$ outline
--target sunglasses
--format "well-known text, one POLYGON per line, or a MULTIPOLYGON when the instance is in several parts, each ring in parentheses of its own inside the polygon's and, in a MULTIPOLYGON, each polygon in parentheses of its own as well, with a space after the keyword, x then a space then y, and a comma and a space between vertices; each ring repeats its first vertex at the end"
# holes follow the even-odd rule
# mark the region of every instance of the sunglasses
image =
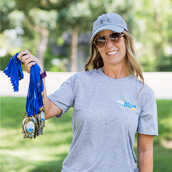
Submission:
MULTIPOLYGON (((102 48, 107 44, 107 39, 109 39, 104 36, 99 36, 101 37, 96 38, 94 42, 94 43, 97 47, 102 48)), ((124 33, 113 33, 108 36, 111 42, 115 44, 116 43, 120 40, 120 38, 124 36, 124 33)))

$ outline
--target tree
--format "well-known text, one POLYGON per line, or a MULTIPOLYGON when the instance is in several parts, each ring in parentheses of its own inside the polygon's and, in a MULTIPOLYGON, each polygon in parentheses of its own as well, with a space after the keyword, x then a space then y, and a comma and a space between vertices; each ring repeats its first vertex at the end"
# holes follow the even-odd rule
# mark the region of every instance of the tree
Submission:
MULTIPOLYGON (((141 46, 139 50, 140 59, 142 63, 147 69, 147 71, 151 71, 160 70, 162 64, 163 68, 164 68, 172 60, 167 60, 166 56, 167 57, 169 58, 171 57, 167 54, 166 47, 169 47, 170 43, 169 39, 171 34, 171 30, 169 29, 168 28, 171 22, 172 12, 171 4, 169 0, 160 1, 152 0, 154 1, 145 0, 143 1, 137 1, 136 6, 137 6, 136 11, 136 15, 135 19, 137 22, 137 24, 134 30, 136 34, 137 38, 137 42, 140 42, 141 46)), ((169 71, 169 67, 167 67, 168 69, 169 71)))

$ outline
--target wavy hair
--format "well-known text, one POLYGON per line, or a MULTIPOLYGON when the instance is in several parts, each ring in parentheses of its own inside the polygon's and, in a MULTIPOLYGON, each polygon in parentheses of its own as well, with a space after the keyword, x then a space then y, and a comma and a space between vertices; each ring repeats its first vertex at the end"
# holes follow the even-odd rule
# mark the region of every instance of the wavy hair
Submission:
MULTIPOLYGON (((124 35, 124 37, 126 48, 126 62, 128 69, 129 74, 131 74, 137 77, 142 83, 144 87, 144 79, 141 67, 136 58, 136 55, 134 47, 134 41, 133 37, 128 33, 129 32, 123 31, 124 35)), ((102 58, 94 42, 96 35, 90 44, 90 51, 91 55, 88 60, 84 67, 85 71, 87 71, 91 69, 96 69, 100 68, 104 66, 104 63, 102 58)))

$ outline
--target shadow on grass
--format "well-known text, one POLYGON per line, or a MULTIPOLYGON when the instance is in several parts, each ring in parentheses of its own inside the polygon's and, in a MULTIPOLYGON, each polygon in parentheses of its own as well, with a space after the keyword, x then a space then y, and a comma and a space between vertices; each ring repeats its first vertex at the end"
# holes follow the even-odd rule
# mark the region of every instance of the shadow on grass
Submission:
POLYGON ((38 165, 33 169, 28 172, 61 172, 62 166, 63 161, 67 154, 59 154, 56 156, 59 156, 57 157, 61 159, 57 161, 44 161, 36 164, 38 165))

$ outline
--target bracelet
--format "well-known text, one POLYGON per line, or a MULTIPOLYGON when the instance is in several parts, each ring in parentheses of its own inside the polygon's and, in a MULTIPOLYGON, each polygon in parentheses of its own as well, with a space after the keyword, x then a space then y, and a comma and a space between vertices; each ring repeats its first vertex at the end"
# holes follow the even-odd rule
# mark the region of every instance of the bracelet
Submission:
POLYGON ((40 74, 40 75, 42 79, 46 77, 47 75, 45 70, 44 69, 43 73, 40 74))

